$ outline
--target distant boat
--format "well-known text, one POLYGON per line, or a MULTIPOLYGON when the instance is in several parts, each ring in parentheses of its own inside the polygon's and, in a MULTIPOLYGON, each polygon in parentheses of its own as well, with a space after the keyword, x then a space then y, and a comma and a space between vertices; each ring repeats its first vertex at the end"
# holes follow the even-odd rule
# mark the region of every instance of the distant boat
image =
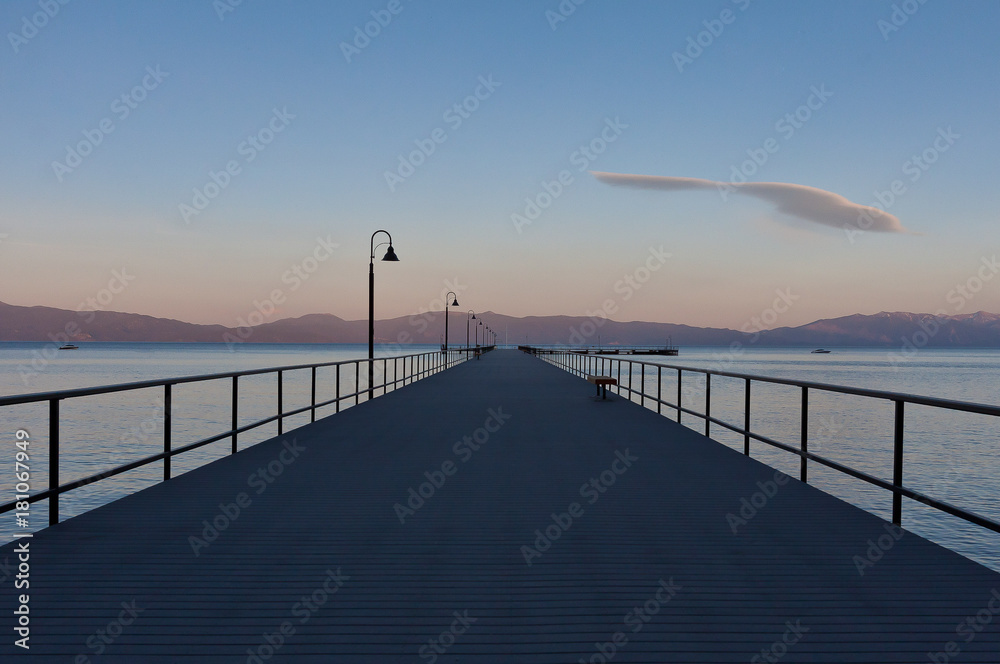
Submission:
POLYGON ((78 349, 79 347, 71 343, 67 343, 60 347, 59 350, 67 350, 78 349))
POLYGON ((811 353, 818 354, 828 354, 832 352, 829 350, 823 349, 822 348, 811 351, 811 353))

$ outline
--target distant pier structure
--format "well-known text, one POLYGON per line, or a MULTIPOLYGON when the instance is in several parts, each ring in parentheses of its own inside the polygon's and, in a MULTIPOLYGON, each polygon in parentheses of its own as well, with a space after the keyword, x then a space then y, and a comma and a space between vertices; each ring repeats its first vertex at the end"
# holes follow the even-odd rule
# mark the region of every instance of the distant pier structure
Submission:
POLYGON ((661 346, 596 346, 564 347, 548 347, 524 345, 518 347, 519 350, 535 355, 543 354, 572 353, 586 355, 644 355, 667 356, 679 356, 679 347, 668 344, 661 346))

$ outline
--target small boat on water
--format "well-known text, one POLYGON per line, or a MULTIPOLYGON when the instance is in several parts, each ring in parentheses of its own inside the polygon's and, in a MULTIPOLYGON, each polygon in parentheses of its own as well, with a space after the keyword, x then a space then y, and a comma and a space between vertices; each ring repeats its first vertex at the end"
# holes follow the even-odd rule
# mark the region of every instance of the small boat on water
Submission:
POLYGON ((68 343, 63 345, 58 349, 61 350, 67 350, 78 349, 79 347, 71 343, 68 343))
POLYGON ((818 349, 812 350, 811 353, 816 354, 828 354, 832 351, 820 348, 818 349))

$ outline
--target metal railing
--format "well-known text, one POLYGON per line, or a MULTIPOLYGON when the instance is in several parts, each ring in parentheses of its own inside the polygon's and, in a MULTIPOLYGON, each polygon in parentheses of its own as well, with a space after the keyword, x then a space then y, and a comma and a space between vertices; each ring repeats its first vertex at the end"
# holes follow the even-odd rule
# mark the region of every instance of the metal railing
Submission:
MULTIPOLYGON (((377 390, 388 391, 444 370, 469 359, 467 353, 460 353, 452 349, 447 353, 436 351, 405 355, 286 366, 135 382, 76 389, 0 397, 0 407, 45 402, 49 404, 49 447, 48 489, 31 494, 25 499, 29 504, 48 498, 49 526, 59 522, 59 496, 64 493, 125 472, 162 460, 164 481, 171 479, 171 457, 231 437, 231 455, 238 452, 238 435, 277 420, 279 437, 284 431, 283 422, 285 418, 310 411, 310 423, 315 421, 316 409, 335 404, 335 412, 340 412, 341 402, 353 398, 356 405, 364 394, 368 400, 376 396, 377 390), (60 403, 68 399, 157 387, 163 387, 164 404, 163 451, 101 472, 59 485, 60 424, 60 403), (171 446, 172 389, 175 384, 231 379, 231 429, 177 448, 171 446), (277 373, 277 413, 243 426, 238 425, 240 377, 277 373), (311 400, 310 405, 288 411, 284 410, 283 373, 298 370, 311 370, 310 390, 311 400), (335 398, 317 402, 317 368, 335 366, 335 398), (373 368, 381 362, 382 384, 362 386, 361 381, 370 363, 373 368), (341 394, 341 376, 345 367, 349 369, 353 364, 354 392, 341 394), (393 368, 389 379, 390 361, 393 368)), ((16 500, 0 505, 0 514, 13 510, 17 504, 16 500)))
POLYGON ((1000 522, 903 486, 904 404, 911 404, 1000 417, 1000 407, 996 406, 884 391, 713 370, 646 362, 621 358, 595 356, 563 352, 539 355, 542 359, 577 375, 609 375, 617 379, 616 393, 626 392, 630 399, 638 394, 640 405, 645 406, 647 399, 656 404, 656 411, 661 414, 664 406, 676 410, 677 422, 681 423, 684 412, 705 421, 705 435, 709 437, 712 423, 744 436, 744 454, 749 456, 751 438, 800 457, 800 481, 808 482, 808 461, 813 461, 892 492, 892 523, 901 525, 902 498, 906 497, 1000 534, 1000 522), (894 405, 893 469, 891 482, 808 451, 809 395, 812 390, 852 395, 891 401, 894 405), (801 414, 799 444, 794 446, 751 431, 751 382, 758 382, 799 387, 801 391, 801 414), (711 416, 711 379, 712 375, 744 379, 744 421, 741 427, 711 416), (705 375, 705 411, 700 412, 684 406, 682 400, 683 372, 705 375), (662 399, 663 370, 676 371, 677 382, 676 403, 662 399), (646 393, 647 369, 656 377, 656 395, 646 393), (640 366, 640 389, 633 388, 634 365, 640 366), (622 364, 627 364, 627 384, 622 383, 622 364))

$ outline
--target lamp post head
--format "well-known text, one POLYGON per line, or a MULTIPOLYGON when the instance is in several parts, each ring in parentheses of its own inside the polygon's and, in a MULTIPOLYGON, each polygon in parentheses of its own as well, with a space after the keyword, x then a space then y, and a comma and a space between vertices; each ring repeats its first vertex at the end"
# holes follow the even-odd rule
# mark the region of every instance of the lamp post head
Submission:
POLYGON ((391 243, 390 242, 388 249, 382 259, 382 261, 397 262, 400 260, 397 256, 391 243))
POLYGON ((453 299, 453 301, 450 306, 456 307, 460 306, 458 302, 457 301, 457 297, 453 299))

